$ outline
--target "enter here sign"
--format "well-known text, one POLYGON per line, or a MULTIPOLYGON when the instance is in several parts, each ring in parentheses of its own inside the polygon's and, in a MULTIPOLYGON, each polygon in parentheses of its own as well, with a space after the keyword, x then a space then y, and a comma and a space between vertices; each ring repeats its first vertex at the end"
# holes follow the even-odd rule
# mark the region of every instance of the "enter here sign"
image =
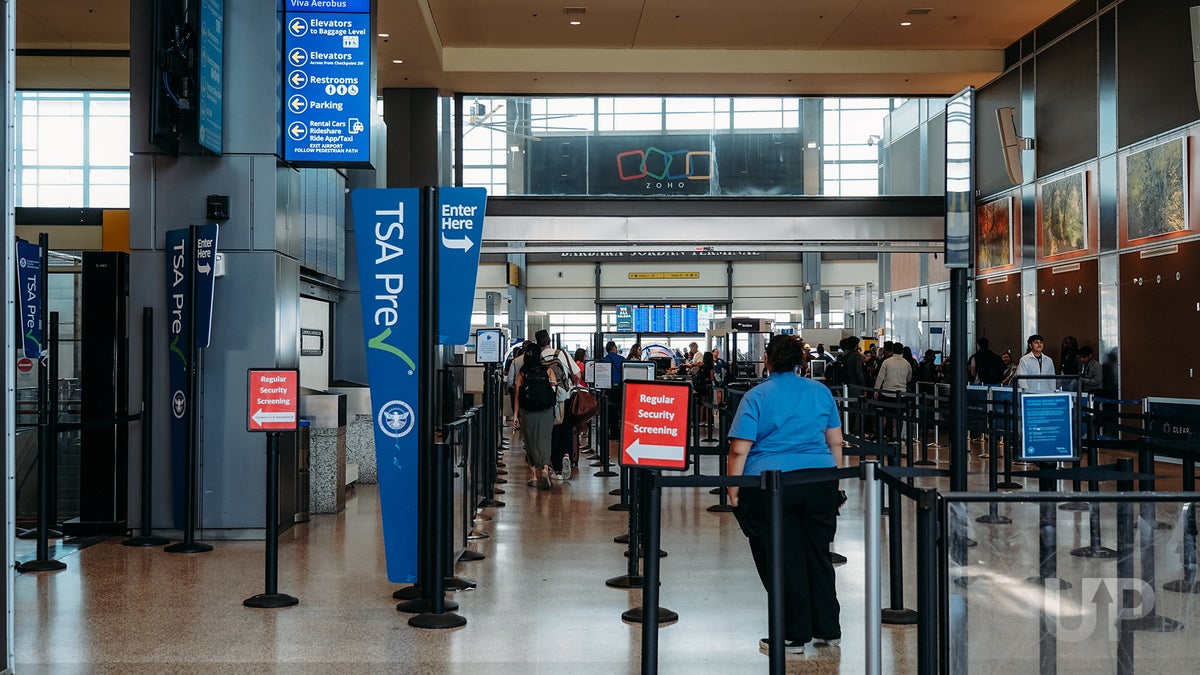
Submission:
POLYGON ((690 387, 686 382, 626 381, 624 387, 620 464, 627 467, 654 468, 682 470, 687 468, 688 423, 690 387))

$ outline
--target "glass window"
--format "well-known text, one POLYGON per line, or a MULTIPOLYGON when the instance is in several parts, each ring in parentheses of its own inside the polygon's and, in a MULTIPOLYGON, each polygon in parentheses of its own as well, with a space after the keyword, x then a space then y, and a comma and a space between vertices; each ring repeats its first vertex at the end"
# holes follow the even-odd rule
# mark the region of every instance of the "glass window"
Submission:
POLYGON ((125 92, 51 92, 17 91, 17 146, 15 155, 19 205, 29 207, 96 207, 127 208, 129 204, 129 95, 125 92))
MULTIPOLYGON (((919 158, 886 156, 885 121, 907 99, 873 98, 717 97, 485 97, 471 100, 470 121, 463 138, 465 184, 487 187, 492 195, 513 192, 530 195, 633 196, 805 195, 802 167, 805 153, 820 152, 819 194, 879 193, 878 167, 882 161, 915 161, 919 158), (801 128, 801 109, 805 119, 816 119, 817 128, 801 128), (843 191, 839 183, 845 180, 861 182, 843 191), (842 171, 842 163, 861 165, 842 171)), ((941 148, 929 148, 929 162, 940 161, 941 148)))

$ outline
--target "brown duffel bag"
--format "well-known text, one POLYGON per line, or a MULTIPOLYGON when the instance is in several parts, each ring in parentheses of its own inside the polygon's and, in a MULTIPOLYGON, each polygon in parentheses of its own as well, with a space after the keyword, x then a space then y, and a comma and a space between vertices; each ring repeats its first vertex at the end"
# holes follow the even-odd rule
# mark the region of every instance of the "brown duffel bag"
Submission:
POLYGON ((596 415, 598 411, 598 405, 595 395, 586 389, 579 387, 574 390, 567 402, 565 422, 574 426, 582 425, 596 415))

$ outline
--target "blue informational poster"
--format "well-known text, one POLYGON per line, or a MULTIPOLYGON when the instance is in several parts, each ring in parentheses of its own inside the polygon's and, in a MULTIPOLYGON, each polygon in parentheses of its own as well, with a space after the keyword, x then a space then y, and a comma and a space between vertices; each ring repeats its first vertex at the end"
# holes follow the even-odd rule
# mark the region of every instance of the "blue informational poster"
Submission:
POLYGON ((467 343, 471 336, 470 326, 475 294, 487 196, 485 188, 467 187, 443 187, 438 190, 440 204, 438 213, 441 242, 438 262, 439 286, 438 290, 439 306, 439 344, 460 345, 467 343))
POLYGON ((411 583, 417 580, 417 542, 419 407, 422 401, 419 389, 419 334, 417 321, 420 290, 419 281, 420 193, 417 188, 355 190, 351 196, 357 251, 367 363, 373 416, 379 490, 388 580, 394 583, 411 583))
POLYGON ((42 298, 43 291, 41 287, 41 246, 18 239, 16 246, 18 273, 18 305, 20 309, 20 325, 24 355, 32 359, 39 359, 42 353, 43 318, 41 314, 42 298))
POLYGON ((617 332, 634 332, 634 310, 632 305, 624 304, 616 305, 616 328, 617 332))
POLYGON ((199 61, 197 78, 199 95, 197 132, 199 145, 220 156, 223 150, 223 22, 224 0, 201 0, 199 12, 199 61))
POLYGON ((371 55, 373 37, 368 3, 340 0, 320 1, 286 0, 284 23, 283 154, 285 160, 304 164, 369 165, 371 157, 371 123, 375 98, 372 84, 371 55), (334 6, 347 8, 339 11, 334 6))
POLYGON ((1075 461, 1080 458, 1075 439, 1073 400, 1070 393, 1046 393, 1042 394, 1023 394, 1020 398, 1020 425, 1022 460, 1032 462, 1048 462, 1075 461))

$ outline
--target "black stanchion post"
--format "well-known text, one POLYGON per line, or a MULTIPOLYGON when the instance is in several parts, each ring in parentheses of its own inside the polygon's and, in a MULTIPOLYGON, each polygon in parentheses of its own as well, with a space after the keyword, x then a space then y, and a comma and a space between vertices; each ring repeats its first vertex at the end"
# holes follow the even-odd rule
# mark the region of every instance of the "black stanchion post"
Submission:
POLYGON ((279 497, 278 483, 279 463, 279 432, 269 432, 267 438, 265 558, 265 592, 244 600, 244 606, 255 608, 279 608, 297 605, 299 601, 296 597, 278 592, 277 584, 278 576, 278 543, 279 497))
POLYGON ((198 365, 199 351, 196 338, 197 320, 196 310, 197 300, 197 286, 195 282, 198 244, 198 227, 192 224, 189 228, 187 258, 188 269, 193 281, 187 287, 187 311, 188 321, 184 348, 187 355, 186 374, 186 403, 187 429, 185 435, 185 483, 184 487, 185 515, 183 541, 167 546, 164 551, 174 553, 196 553, 213 551, 213 546, 196 540, 198 501, 199 496, 197 488, 199 408, 199 376, 198 365))
POLYGON ((619 475, 610 469, 611 461, 611 445, 610 440, 611 426, 613 422, 608 398, 611 392, 606 390, 601 412, 602 418, 602 427, 599 440, 601 447, 601 471, 594 473, 595 477, 611 477, 619 475))
MULTIPOLYGON (((661 565, 659 556, 646 555, 644 565, 645 575, 643 584, 642 605, 623 612, 622 619, 628 622, 642 624, 642 673, 657 673, 657 661, 658 625, 678 621, 678 615, 673 611, 659 606, 660 571, 661 565)), ((639 478, 643 485, 647 512, 644 546, 645 550, 659 550, 661 537, 661 492, 657 472, 639 469, 642 474, 639 478)))
POLYGON ((1017 446, 1014 440, 1015 427, 1014 414, 1010 401, 1000 401, 1002 412, 1003 432, 1005 440, 1004 463, 1004 480, 996 485, 1000 489, 1013 490, 1022 489, 1023 485, 1012 480, 1013 456, 1017 446))
MULTIPOLYGON (((1157 590, 1154 540, 1157 527, 1156 502, 1144 501, 1139 504, 1138 529, 1139 539, 1140 578, 1145 588, 1157 590)), ((1133 629, 1149 632, 1174 632, 1183 629, 1183 624, 1178 621, 1158 615, 1156 606, 1152 605, 1143 616, 1128 621, 1133 629)), ((1140 479, 1139 490, 1146 492, 1155 491, 1154 473, 1155 465, 1153 447, 1144 440, 1139 445, 1138 457, 1139 473, 1150 477, 1140 479)))
MULTIPOLYGON (((718 475, 723 478, 727 476, 728 451, 728 445, 727 430, 722 428, 720 436, 721 440, 718 446, 718 475)), ((732 507, 728 503, 728 489, 718 486, 717 490, 718 500, 718 504, 707 507, 707 512, 720 513, 725 513, 732 512, 732 507)), ((727 415, 721 413, 722 425, 724 427, 724 419, 727 415)))
MULTIPOLYGON (((627 574, 607 579, 605 585, 616 588, 641 588, 643 584, 643 578, 639 573, 639 561, 640 555, 639 544, 641 537, 639 522, 639 508, 628 508, 628 532, 613 539, 618 543, 624 543, 628 545, 626 553, 627 559, 627 574)), ((631 485, 631 492, 638 489, 640 471, 634 471, 630 477, 631 485)))
MULTIPOLYGON (((1028 579, 1032 583, 1059 590, 1066 590, 1072 587, 1071 583, 1057 578, 1057 508, 1053 502, 1039 502, 1039 575, 1028 579)), ((1041 475, 1039 479, 1039 492, 1053 492, 1056 487, 1056 478, 1041 475)), ((1040 463, 1039 465, 1045 472, 1055 467, 1054 463, 1040 463)))
MULTIPOLYGON (((989 492, 998 492, 998 435, 996 431, 996 422, 993 408, 989 405, 987 410, 988 428, 991 430, 988 435, 988 470, 989 492)), ((984 524, 1011 524, 1011 519, 998 513, 998 504, 995 500, 988 503, 989 513, 976 519, 976 522, 984 524)))
POLYGON ((896 486, 889 484, 888 489, 889 510, 888 514, 890 607, 882 610, 882 623, 892 625, 914 625, 918 619, 918 612, 904 607, 902 509, 902 500, 899 490, 896 486))
MULTIPOLYGON (((1115 599, 1117 604, 1116 617, 1118 639, 1117 652, 1117 672, 1121 675, 1129 675, 1133 674, 1134 628, 1124 614, 1126 609, 1131 606, 1130 591, 1124 587, 1134 578, 1133 566, 1134 546, 1134 512, 1132 503, 1122 501, 1117 503, 1117 571, 1119 590, 1115 599)), ((1117 471, 1128 472, 1132 470, 1132 462, 1127 458, 1117 459, 1117 471)), ((1133 488, 1133 481, 1129 479, 1117 481, 1117 489, 1121 492, 1130 492, 1133 488)))
POLYGON ((769 671, 772 675, 783 675, 785 671, 784 632, 785 611, 783 554, 782 475, 778 470, 764 471, 761 477, 762 487, 768 496, 770 563, 771 574, 768 611, 769 671))
MULTIPOLYGON (((49 534, 56 510, 52 504, 56 491, 53 487, 57 481, 56 461, 58 439, 55 430, 55 419, 57 415, 57 394, 58 312, 51 312, 48 330, 43 332, 43 339, 50 348, 46 350, 48 357, 39 364, 40 377, 39 390, 38 497, 38 510, 36 534, 36 559, 17 564, 14 569, 22 573, 56 571, 66 569, 66 563, 51 557, 49 549, 49 534)), ((42 274, 45 279, 47 244, 43 241, 42 274)), ((47 288, 43 285, 43 304, 47 288)))
POLYGON ((152 491, 153 411, 153 370, 152 366, 153 322, 153 307, 143 307, 142 344, 142 402, 140 418, 141 432, 141 455, 140 534, 122 542, 124 546, 140 547, 163 546, 170 542, 167 538, 152 535, 152 491))
POLYGON ((452 529, 448 504, 452 496, 446 494, 450 481, 450 447, 444 443, 436 443, 431 452, 426 454, 432 465, 429 474, 432 493, 429 497, 429 508, 432 524, 429 537, 430 551, 427 562, 430 572, 427 577, 429 606, 427 610, 409 619, 407 623, 413 627, 435 629, 456 628, 467 624, 466 619, 449 609, 445 596, 445 583, 444 572, 448 563, 444 539, 452 529))
POLYGON ((917 504, 917 567, 918 671, 919 675, 931 675, 937 671, 938 663, 938 556, 937 490, 928 489, 922 492, 917 504))
POLYGON ((496 471, 499 433, 501 399, 497 377, 496 364, 488 363, 485 367, 485 377, 482 444, 481 450, 478 454, 482 464, 483 499, 478 502, 478 507, 504 507, 505 503, 495 498, 496 492, 494 485, 497 481, 496 471))
MULTIPOLYGON (((1162 586, 1166 590, 1182 593, 1193 594, 1200 594, 1200 583, 1197 579, 1197 552, 1196 548, 1197 528, 1197 523, 1195 511, 1195 504, 1187 504, 1183 507, 1186 511, 1185 528, 1183 538, 1183 578, 1167 582, 1162 586)), ((1184 468, 1182 484, 1183 490, 1189 492, 1195 491, 1195 455, 1189 451, 1184 457, 1184 468)))

